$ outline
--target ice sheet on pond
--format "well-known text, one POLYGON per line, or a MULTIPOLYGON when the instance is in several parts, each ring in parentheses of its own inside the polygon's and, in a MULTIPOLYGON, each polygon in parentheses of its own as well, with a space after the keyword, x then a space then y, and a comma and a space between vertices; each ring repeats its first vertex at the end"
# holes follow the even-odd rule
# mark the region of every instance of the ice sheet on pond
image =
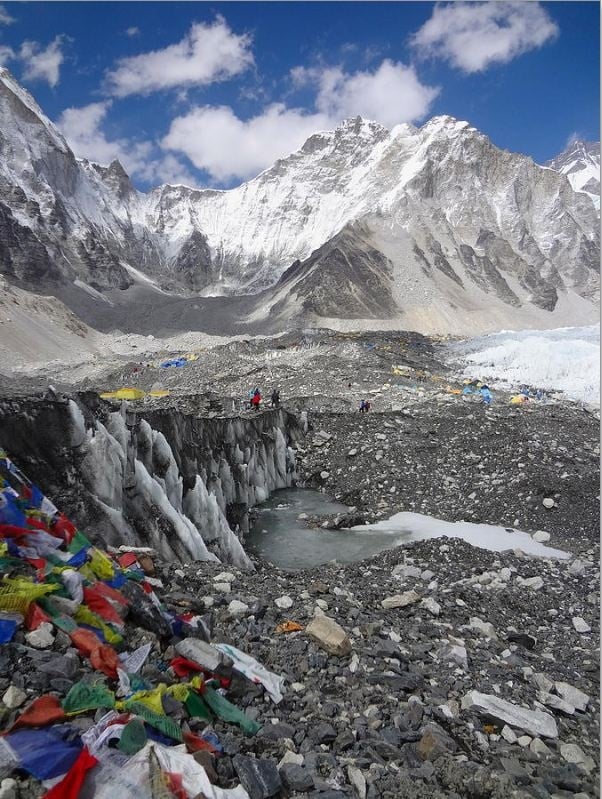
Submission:
POLYGON ((308 527, 306 519, 298 517, 304 514, 314 518, 347 512, 348 508, 314 489, 288 489, 275 492, 268 502, 260 507, 256 521, 245 541, 246 548, 254 555, 284 569, 291 570, 307 569, 329 562, 349 563, 364 560, 380 552, 422 540, 443 536, 462 538, 472 545, 495 551, 518 549, 536 556, 561 559, 570 557, 569 553, 548 547, 533 540, 529 534, 491 525, 462 522, 451 523, 414 513, 401 513, 375 524, 358 526, 348 529, 325 529, 318 526, 308 527))

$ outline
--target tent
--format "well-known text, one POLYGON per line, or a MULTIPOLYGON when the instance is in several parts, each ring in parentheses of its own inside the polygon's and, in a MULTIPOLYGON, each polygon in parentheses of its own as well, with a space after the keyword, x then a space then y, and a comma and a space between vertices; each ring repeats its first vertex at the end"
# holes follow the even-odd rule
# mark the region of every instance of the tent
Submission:
POLYGON ((137 400, 142 398, 145 396, 145 392, 139 389, 131 387, 127 387, 111 392, 104 392, 100 394, 100 397, 104 399, 133 400, 137 400))

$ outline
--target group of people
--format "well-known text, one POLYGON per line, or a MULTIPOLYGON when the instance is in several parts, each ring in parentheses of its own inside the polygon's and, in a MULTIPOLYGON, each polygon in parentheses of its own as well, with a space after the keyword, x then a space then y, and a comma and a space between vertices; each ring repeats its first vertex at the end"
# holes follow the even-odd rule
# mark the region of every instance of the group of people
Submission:
POLYGON ((369 400, 362 399, 360 402, 359 407, 359 412, 361 413, 365 413, 369 411, 371 407, 371 404, 369 400))
MULTIPOLYGON (((262 401, 262 397, 260 389, 258 387, 249 391, 249 407, 252 409, 258 410, 262 401)), ((272 392, 270 400, 272 408, 277 408, 280 406, 280 394, 279 389, 275 388, 272 392)))

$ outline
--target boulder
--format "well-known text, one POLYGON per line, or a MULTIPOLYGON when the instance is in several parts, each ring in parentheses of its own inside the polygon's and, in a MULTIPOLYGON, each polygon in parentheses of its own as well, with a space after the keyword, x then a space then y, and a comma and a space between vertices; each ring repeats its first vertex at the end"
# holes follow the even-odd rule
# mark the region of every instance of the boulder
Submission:
POLYGON ((542 692, 538 692, 537 697, 540 702, 553 709, 566 714, 567 715, 573 715, 575 712, 575 707, 560 697, 553 694, 542 692))
POLYGON ((411 590, 406 592, 383 599, 381 605, 384 609, 403 608, 420 600, 420 596, 415 591, 411 590))
POLYGON ((29 645, 37 649, 46 649, 52 646, 54 642, 53 628, 52 624, 43 621, 38 627, 25 635, 25 639, 29 645))
POLYGON ((176 644, 175 648, 178 653, 184 657, 196 663, 209 671, 214 672, 223 667, 228 667, 232 665, 232 660, 226 655, 211 645, 198 639, 188 638, 176 644))
POLYGON ((560 753, 563 759, 569 763, 571 763, 582 766, 588 773, 594 768, 595 764, 593 758, 585 754, 577 744, 571 743, 565 743, 560 745, 560 753))
POLYGON ((3 695, 2 700, 3 704, 8 708, 12 710, 21 706, 27 698, 27 694, 15 685, 10 685, 3 695))
POLYGON ((556 691, 564 700, 572 705, 576 709, 583 712, 585 711, 590 700, 590 698, 587 694, 573 686, 565 682, 559 681, 555 681, 554 686, 556 691))
POLYGON ((283 786, 276 764, 268 759, 258 759, 237 754, 232 761, 235 770, 243 786, 249 795, 250 799, 268 799, 279 794, 283 786))
POLYGON ((334 655, 343 656, 348 655, 351 651, 351 641, 343 628, 335 621, 329 617, 325 616, 315 616, 306 627, 306 633, 322 648, 329 653, 334 655))
POLYGON ((438 616, 441 610, 441 606, 431 597, 427 597, 421 601, 421 605, 420 606, 425 608, 431 615, 438 616))
POLYGON ((477 691, 471 691, 462 698, 462 708, 475 711, 480 715, 493 718, 499 721, 520 729, 535 736, 551 738, 558 738, 558 731, 555 719, 552 715, 540 710, 533 710, 504 700, 496 696, 484 694, 477 691))
POLYGON ((576 631, 581 634, 591 632, 591 627, 583 618, 579 617, 572 618, 572 623, 576 631))
POLYGON ((236 600, 232 600, 228 606, 228 613, 230 617, 235 618, 241 618, 245 616, 249 611, 249 606, 243 602, 236 600))
POLYGON ((494 627, 490 622, 486 622, 477 617, 471 617, 469 625, 471 629, 477 631, 486 637, 495 640, 498 638, 494 627))

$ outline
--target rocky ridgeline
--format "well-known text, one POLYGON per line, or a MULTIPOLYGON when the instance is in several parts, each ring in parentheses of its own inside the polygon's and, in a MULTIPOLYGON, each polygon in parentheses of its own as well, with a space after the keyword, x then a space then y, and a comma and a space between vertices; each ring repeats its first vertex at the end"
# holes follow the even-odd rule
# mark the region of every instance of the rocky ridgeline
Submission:
MULTIPOLYGON (((259 562, 253 574, 211 563, 152 565, 156 593, 170 612, 200 614, 198 628, 185 646, 204 652, 208 666, 233 679, 226 696, 262 728, 251 738, 218 718, 212 728, 224 748, 224 756, 194 755, 213 782, 226 789, 241 782, 251 798, 310 797, 317 799, 397 799, 401 797, 557 798, 598 796, 598 574, 593 558, 557 561, 529 558, 519 553, 490 553, 460 541, 439 539, 385 552, 365 562, 342 567, 333 564, 308 572, 285 573, 259 562), (233 644, 284 679, 282 700, 276 705, 259 685, 228 669, 228 660, 200 642, 233 644)), ((64 632, 45 636, 44 631, 20 632, 0 650, 3 729, 7 728, 31 699, 50 691, 63 698, 78 680, 99 684, 110 682, 81 659, 64 632)), ((139 675, 150 685, 179 682, 169 663, 184 650, 156 615, 141 606, 131 607, 124 632, 128 650, 149 642, 153 648, 139 675)), ((33 799, 44 794, 40 783, 8 778, 0 789, 2 799, 33 799)), ((95 724, 94 710, 72 721, 83 731, 95 724)), ((200 733, 208 723, 196 718, 185 723, 200 733)), ((177 702, 172 701, 168 715, 181 719, 177 702)))

